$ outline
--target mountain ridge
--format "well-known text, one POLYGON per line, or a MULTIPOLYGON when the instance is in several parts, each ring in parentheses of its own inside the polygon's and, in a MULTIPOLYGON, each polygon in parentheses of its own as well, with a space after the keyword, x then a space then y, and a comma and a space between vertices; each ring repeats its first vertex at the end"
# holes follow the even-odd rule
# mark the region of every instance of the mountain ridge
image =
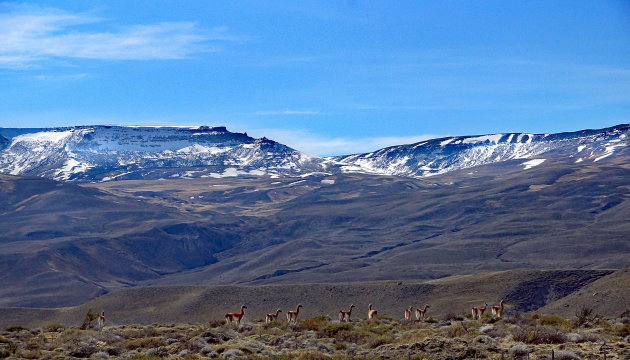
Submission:
MULTIPOLYGON (((35 175, 70 182, 96 182, 116 180, 248 176, 300 176, 315 173, 337 174, 342 173, 359 173, 413 177, 431 176, 481 165, 516 159, 536 160, 537 155, 567 156, 578 161, 599 161, 630 145, 630 124, 621 124, 612 127, 551 134, 505 133, 482 135, 443 137, 410 144, 390 146, 372 152, 323 158, 306 154, 266 138, 255 139, 244 133, 229 132, 225 126, 162 127, 97 125, 38 129, 0 128, 0 173, 16 175, 35 175)), ((544 159, 525 164, 527 168, 539 165, 544 159)))
POLYGON ((333 157, 336 161, 341 162, 343 171, 404 176, 429 176, 491 163, 515 159, 530 159, 551 152, 560 153, 570 157, 580 153, 586 154, 576 159, 598 161, 613 154, 616 148, 629 146, 630 124, 622 124, 602 129, 592 129, 552 134, 506 133, 466 136, 453 136, 427 140, 411 144, 391 146, 372 152, 333 157))

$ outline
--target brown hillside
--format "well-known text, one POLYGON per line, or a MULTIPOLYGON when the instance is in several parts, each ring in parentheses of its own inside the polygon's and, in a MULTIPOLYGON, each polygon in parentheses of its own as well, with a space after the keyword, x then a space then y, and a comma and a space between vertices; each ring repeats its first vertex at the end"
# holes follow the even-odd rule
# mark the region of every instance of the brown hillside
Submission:
MULTIPOLYGON (((605 284, 609 276, 614 281, 620 274, 606 271, 548 271, 519 270, 448 277, 443 279, 426 281, 393 281, 356 283, 245 286, 187 286, 127 288, 105 295, 80 306, 58 309, 0 309, 0 327, 18 324, 32 327, 55 323, 71 326, 79 326, 87 308, 91 307, 98 311, 106 311, 109 325, 138 324, 203 323, 215 319, 222 319, 226 312, 237 311, 241 304, 247 304, 245 319, 249 321, 263 318, 264 314, 280 307, 285 313, 300 303, 304 305, 299 318, 304 319, 319 315, 328 315, 335 320, 339 310, 347 307, 352 303, 357 306, 352 317, 357 319, 365 318, 368 304, 372 303, 381 315, 402 318, 404 308, 411 306, 421 307, 427 302, 430 306, 427 316, 441 317, 450 313, 460 315, 467 314, 472 306, 494 305, 502 298, 506 300, 506 314, 522 311, 535 310, 558 301, 598 282, 605 284)), ((623 301, 619 300, 614 307, 601 314, 615 316, 622 311, 623 301)))

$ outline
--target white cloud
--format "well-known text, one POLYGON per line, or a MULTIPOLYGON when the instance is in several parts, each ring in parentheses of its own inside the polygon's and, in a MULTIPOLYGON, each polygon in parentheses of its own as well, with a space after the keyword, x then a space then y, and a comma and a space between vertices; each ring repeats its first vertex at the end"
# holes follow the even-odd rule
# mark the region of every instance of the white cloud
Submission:
POLYGON ((104 20, 88 14, 73 14, 58 9, 4 5, 9 10, 0 15, 0 67, 11 68, 26 68, 46 59, 59 58, 124 60, 175 59, 188 58, 197 53, 217 51, 217 41, 225 41, 238 39, 227 34, 226 29, 221 27, 210 30, 201 29, 193 22, 166 22, 144 25, 135 25, 123 27, 113 27, 105 31, 86 31, 84 25, 108 25, 104 20))
POLYGON ((320 156, 333 156, 369 152, 390 146, 415 143, 426 140, 446 136, 444 135, 427 135, 376 137, 346 138, 348 137, 329 137, 302 130, 270 129, 256 129, 247 131, 250 136, 259 137, 266 137, 300 151, 310 154, 320 156))
POLYGON ((253 114, 258 115, 265 115, 263 116, 270 115, 315 115, 320 113, 318 111, 306 110, 296 110, 284 109, 286 110, 258 111, 253 114))

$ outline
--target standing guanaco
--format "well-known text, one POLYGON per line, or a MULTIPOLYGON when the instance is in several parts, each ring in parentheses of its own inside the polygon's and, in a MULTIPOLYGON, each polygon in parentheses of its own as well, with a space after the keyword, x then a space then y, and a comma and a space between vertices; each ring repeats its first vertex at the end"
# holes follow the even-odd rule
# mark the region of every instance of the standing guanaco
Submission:
POLYGON ((405 320, 410 320, 412 319, 413 307, 414 306, 410 306, 410 307, 405 309, 405 311, 404 316, 405 320))
POLYGON ((105 318, 104 311, 99 314, 98 315, 97 324, 99 332, 101 332, 104 326, 105 322, 105 318))
POLYGON ((281 309, 277 309, 276 313, 270 313, 266 315, 265 321, 267 324, 275 320, 277 320, 279 313, 280 311, 281 313, 281 309))
POLYGON ((496 318, 501 318, 504 308, 504 301, 505 300, 501 299, 499 306, 492 306, 492 315, 498 317, 496 318))
POLYGON ((372 304, 369 304, 368 311, 368 319, 373 319, 377 314, 377 310, 372 309, 372 304))
POLYGON ((472 312, 473 320, 480 319, 482 319, 481 318, 487 307, 487 303, 484 304, 486 305, 482 308, 483 307, 473 307, 471 311, 472 312))
POLYGON ((236 321, 237 324, 240 324, 240 322, 244 314, 244 309, 248 308, 244 305, 242 305, 240 309, 240 313, 229 313, 225 314, 225 319, 228 324, 232 323, 232 321, 236 321))
POLYGON ((350 321, 350 320, 352 309, 356 306, 353 304, 352 303, 349 310, 340 310, 339 315, 339 319, 341 322, 346 321, 346 322, 350 321))
POLYGON ((297 316, 298 318, 300 308, 303 307, 300 303, 295 310, 291 310, 287 311, 287 317, 288 323, 297 323, 297 316))
POLYGON ((425 304, 424 308, 416 308, 416 319, 419 320, 424 320, 425 314, 427 310, 430 306, 427 304, 425 304))

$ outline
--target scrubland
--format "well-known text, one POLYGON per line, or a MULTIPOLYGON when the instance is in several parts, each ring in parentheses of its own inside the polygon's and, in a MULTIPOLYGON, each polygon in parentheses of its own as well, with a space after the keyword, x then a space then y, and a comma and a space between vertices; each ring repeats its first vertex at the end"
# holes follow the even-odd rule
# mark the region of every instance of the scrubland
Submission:
POLYGON ((17 325, 5 328, 0 333, 0 358, 23 359, 71 359, 76 358, 109 359, 258 359, 452 359, 500 359, 502 355, 507 359, 551 359, 552 349, 555 359, 602 359, 605 351, 607 359, 630 359, 630 310, 614 318, 599 318, 589 308, 581 308, 571 319, 540 313, 515 313, 497 320, 487 314, 480 320, 472 320, 470 315, 449 314, 440 318, 429 316, 423 321, 399 320, 383 316, 373 320, 355 319, 347 323, 321 316, 299 320, 295 326, 282 321, 276 321, 266 325, 262 319, 245 319, 239 324, 226 324, 224 320, 216 320, 201 324, 156 324, 145 326, 105 326, 100 332, 96 329, 81 330, 58 324, 51 324, 41 328, 30 329, 17 325))

